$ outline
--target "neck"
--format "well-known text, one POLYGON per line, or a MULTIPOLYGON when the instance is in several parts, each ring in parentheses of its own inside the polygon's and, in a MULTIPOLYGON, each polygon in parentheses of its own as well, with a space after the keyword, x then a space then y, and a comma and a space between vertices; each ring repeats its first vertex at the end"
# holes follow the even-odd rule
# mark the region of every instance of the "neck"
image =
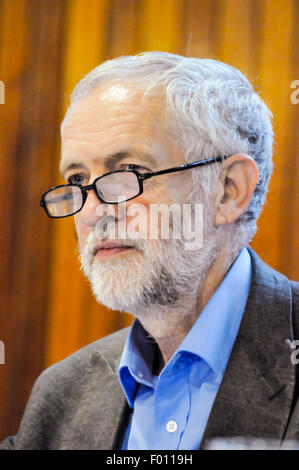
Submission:
POLYGON ((158 345, 163 357, 164 364, 166 365, 195 323, 201 312, 221 283, 234 260, 237 256, 229 255, 224 249, 210 268, 205 278, 199 288, 196 298, 191 299, 187 296, 172 308, 161 307, 158 312, 155 308, 155 316, 151 312, 147 312, 143 315, 139 319, 145 329, 155 340, 158 345))

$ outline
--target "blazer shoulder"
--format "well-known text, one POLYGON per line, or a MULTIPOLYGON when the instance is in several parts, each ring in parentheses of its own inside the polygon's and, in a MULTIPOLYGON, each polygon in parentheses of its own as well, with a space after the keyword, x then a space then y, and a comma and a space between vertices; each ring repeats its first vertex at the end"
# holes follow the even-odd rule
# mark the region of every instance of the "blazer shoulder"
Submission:
POLYGON ((108 369, 113 367, 114 363, 120 358, 129 329, 125 328, 90 344, 82 348, 66 358, 45 369, 36 380, 32 389, 17 435, 8 438, 0 444, 0 450, 9 449, 49 449, 58 448, 63 439, 63 435, 67 432, 64 427, 71 421, 76 414, 79 404, 86 399, 86 394, 92 377, 96 375, 96 387, 100 389, 106 386, 105 380, 109 374, 108 369))
POLYGON ((92 365, 94 356, 95 357, 101 356, 107 365, 113 369, 116 361, 120 359, 130 327, 126 327, 107 336, 93 342, 83 347, 67 357, 44 370, 39 377, 42 381, 52 380, 56 378, 62 378, 64 382, 69 379, 72 383, 73 376, 77 379, 80 375, 84 375, 85 371, 92 365))

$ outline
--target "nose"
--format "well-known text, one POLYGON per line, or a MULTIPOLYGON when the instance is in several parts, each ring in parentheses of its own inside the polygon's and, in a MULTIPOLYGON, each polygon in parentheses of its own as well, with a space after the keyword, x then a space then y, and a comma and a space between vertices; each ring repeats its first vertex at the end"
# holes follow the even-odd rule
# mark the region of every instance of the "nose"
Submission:
POLYGON ((82 224, 90 228, 92 228, 104 217, 105 213, 105 209, 107 209, 107 204, 101 202, 95 193, 93 189, 89 189, 87 192, 87 197, 84 205, 81 211, 77 215, 77 221, 82 224))

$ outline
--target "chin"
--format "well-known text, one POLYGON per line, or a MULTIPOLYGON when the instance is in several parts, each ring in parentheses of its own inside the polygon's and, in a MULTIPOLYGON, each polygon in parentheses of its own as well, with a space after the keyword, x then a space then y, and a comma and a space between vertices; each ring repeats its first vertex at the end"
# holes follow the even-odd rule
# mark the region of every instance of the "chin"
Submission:
POLYGON ((146 266, 147 264, 144 258, 135 255, 133 259, 112 260, 114 262, 103 263, 95 259, 88 274, 88 278, 91 285, 92 291, 98 302, 113 310, 124 311, 132 314, 140 304, 145 285, 150 282, 150 276, 151 270, 146 266))
POLYGON ((121 312, 125 312, 134 314, 138 306, 138 295, 136 291, 130 293, 128 290, 126 285, 124 285, 120 281, 118 288, 112 287, 107 288, 107 284, 104 286, 100 284, 96 281, 91 282, 92 291, 98 303, 99 303, 112 310, 116 310, 121 312))

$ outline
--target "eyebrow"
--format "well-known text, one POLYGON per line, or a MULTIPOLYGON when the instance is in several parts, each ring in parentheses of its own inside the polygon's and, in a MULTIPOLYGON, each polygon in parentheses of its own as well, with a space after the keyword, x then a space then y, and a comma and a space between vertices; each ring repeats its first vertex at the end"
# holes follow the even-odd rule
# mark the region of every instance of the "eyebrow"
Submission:
MULTIPOLYGON (((108 171, 113 171, 117 163, 126 158, 132 158, 132 164, 136 160, 145 164, 148 165, 149 169, 156 169, 157 163, 155 159, 152 155, 144 153, 137 153, 133 155, 131 152, 118 152, 118 153, 105 157, 103 161, 108 171)), ((88 169, 83 163, 76 162, 78 163, 72 163, 68 165, 68 166, 64 168, 62 167, 60 171, 62 178, 66 173, 66 172, 71 170, 78 169, 88 169)))
POLYGON ((157 164, 154 158, 150 155, 149 154, 137 153, 135 155, 130 152, 120 152, 113 155, 108 156, 104 158, 104 162, 106 167, 109 171, 113 171, 115 164, 119 163, 122 160, 126 158, 131 158, 133 164, 135 159, 136 160, 145 164, 149 166, 150 167, 156 167, 157 164))

